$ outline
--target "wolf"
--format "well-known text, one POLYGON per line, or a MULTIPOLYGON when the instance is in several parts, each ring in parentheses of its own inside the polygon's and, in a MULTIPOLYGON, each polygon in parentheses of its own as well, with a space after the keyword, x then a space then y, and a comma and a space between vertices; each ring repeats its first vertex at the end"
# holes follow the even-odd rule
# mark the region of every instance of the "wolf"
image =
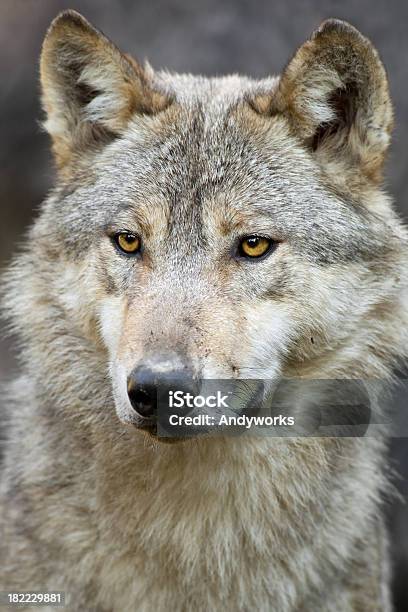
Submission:
POLYGON ((391 381, 394 369, 407 355, 407 232, 382 187, 383 167, 394 119, 385 70, 373 44, 348 23, 332 19, 323 22, 294 55, 280 76, 256 80, 236 75, 213 78, 156 71, 125 54, 77 12, 67 10, 54 19, 44 40, 41 58, 42 99, 56 163, 56 183, 4 278, 4 309, 19 343, 21 374, 8 388, 4 420, 7 426, 1 489, 1 590, 64 591, 68 611, 123 612, 179 611, 352 612, 390 610, 388 541, 383 518, 383 500, 389 488, 386 432, 373 436, 262 436, 196 435, 167 444, 157 429, 157 388, 161 383, 189 392, 199 380, 369 380, 391 381))

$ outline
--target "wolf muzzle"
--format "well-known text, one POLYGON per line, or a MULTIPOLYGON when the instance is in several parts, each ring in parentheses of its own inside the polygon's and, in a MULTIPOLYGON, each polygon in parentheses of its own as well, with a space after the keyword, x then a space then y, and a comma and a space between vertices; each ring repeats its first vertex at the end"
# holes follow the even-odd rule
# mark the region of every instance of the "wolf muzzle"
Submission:
POLYGON ((158 407, 158 392, 168 394, 172 391, 180 391, 187 394, 197 395, 199 387, 198 382, 195 378, 193 369, 185 359, 176 354, 172 355, 158 355, 135 368, 128 377, 127 386, 129 400, 133 409, 139 416, 152 422, 156 422, 158 407))

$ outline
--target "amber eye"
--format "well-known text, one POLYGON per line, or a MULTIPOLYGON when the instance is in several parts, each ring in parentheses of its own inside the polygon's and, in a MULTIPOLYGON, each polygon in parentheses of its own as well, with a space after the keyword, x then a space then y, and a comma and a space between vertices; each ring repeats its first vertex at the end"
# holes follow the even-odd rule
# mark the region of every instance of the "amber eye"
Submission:
POLYGON ((136 254, 140 251, 141 245, 141 241, 139 237, 129 232, 121 232, 114 235, 114 240, 118 248, 123 252, 131 255, 136 254))
POLYGON ((272 245, 273 241, 267 238, 258 236, 248 236, 241 240, 239 247, 239 254, 241 257, 252 258, 258 258, 264 255, 268 252, 272 245))

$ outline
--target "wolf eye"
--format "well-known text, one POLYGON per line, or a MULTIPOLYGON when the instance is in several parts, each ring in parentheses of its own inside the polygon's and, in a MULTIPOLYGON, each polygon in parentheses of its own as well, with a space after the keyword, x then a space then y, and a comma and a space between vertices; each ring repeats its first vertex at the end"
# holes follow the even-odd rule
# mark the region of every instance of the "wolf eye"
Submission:
POLYGON ((241 240, 238 248, 239 256, 247 258, 257 258, 261 257, 267 253, 270 249, 273 243, 273 241, 267 238, 259 236, 247 236, 241 240))
POLYGON ((136 254, 140 251, 141 245, 141 241, 139 237, 129 232, 118 232, 114 237, 114 241, 119 250, 124 253, 132 255, 136 254))

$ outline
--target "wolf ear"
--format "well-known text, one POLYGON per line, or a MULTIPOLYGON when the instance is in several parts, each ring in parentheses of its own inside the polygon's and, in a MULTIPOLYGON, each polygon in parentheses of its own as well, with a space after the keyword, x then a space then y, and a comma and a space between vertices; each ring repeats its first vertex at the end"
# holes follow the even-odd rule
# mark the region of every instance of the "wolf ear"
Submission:
POLYGON ((294 132, 301 138, 308 147, 318 155, 323 163, 344 162, 373 180, 380 180, 385 153, 390 141, 393 115, 386 74, 378 54, 369 41, 362 34, 349 24, 338 20, 331 19, 322 23, 307 42, 301 46, 285 69, 270 103, 269 112, 285 114, 294 132))
POLYGON ((150 75, 133 60, 123 54, 100 32, 95 29, 80 15, 74 11, 64 11, 52 22, 43 44, 40 66, 43 104, 47 115, 45 126, 52 138, 57 164, 62 169, 76 156, 92 148, 98 147, 121 133, 134 114, 153 114, 166 108, 169 103, 168 97, 152 88, 150 75))

